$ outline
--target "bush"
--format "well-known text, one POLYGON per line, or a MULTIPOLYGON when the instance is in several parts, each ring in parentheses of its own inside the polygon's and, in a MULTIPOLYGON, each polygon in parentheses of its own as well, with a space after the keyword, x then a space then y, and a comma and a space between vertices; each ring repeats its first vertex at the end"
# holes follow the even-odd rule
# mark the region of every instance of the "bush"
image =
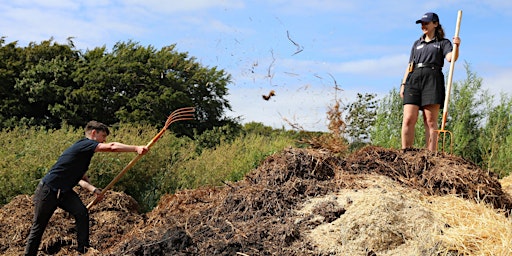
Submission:
POLYGON ((19 194, 32 194, 39 181, 46 173, 63 150, 68 147, 76 140, 80 139, 80 132, 69 126, 65 126, 61 129, 57 130, 48 130, 41 128, 34 128, 18 127, 0 132, 0 157, 3 161, 0 164, 0 205, 6 204, 10 199, 19 194))
MULTIPOLYGON (((129 194, 139 202, 142 211, 149 211, 155 206, 162 195, 181 189, 194 189, 201 186, 219 186, 225 181, 236 181, 242 179, 245 174, 258 166, 264 158, 288 146, 294 146, 296 133, 278 130, 263 134, 244 131, 225 137, 226 130, 222 128, 207 133, 219 139, 216 146, 211 148, 205 147, 198 152, 199 142, 186 137, 178 137, 167 131, 143 158, 142 157, 111 189, 129 194)), ((0 142, 3 146, 0 150, 0 157, 5 160, 0 164, 0 205, 6 204, 15 196, 21 194, 31 195, 40 180, 48 171, 65 149, 84 136, 83 130, 64 125, 60 130, 47 130, 43 128, 32 128, 20 127, 0 132, 0 142)), ((87 174, 94 185, 101 188, 106 187, 112 180, 136 155, 135 153, 96 153, 93 158, 87 174)), ((160 129, 147 125, 138 125, 122 124, 113 128, 107 140, 136 145, 146 145, 160 129)))

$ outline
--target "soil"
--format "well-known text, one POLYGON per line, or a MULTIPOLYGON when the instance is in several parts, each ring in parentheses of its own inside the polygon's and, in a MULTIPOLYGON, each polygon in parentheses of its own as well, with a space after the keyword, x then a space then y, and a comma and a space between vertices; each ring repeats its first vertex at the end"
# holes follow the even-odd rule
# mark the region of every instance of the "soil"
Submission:
MULTIPOLYGON (((512 198, 501 187, 498 177, 459 157, 422 150, 402 151, 377 147, 366 147, 346 157, 341 157, 322 149, 302 149, 290 148, 269 157, 239 182, 229 183, 222 187, 208 187, 192 190, 185 190, 162 197, 157 207, 147 214, 138 214, 136 202, 127 194, 109 191, 104 200, 90 209, 91 248, 87 255, 319 255, 435 255, 441 245, 432 241, 432 233, 444 229, 444 223, 438 223, 431 211, 418 202, 421 197, 436 195, 440 196, 452 194, 471 200, 484 201, 494 208, 509 212, 512 207, 512 198)), ((21 255, 33 214, 33 206, 30 195, 19 195, 0 209, 0 255, 21 255)), ((41 255, 73 255, 76 241, 73 218, 59 209, 51 219, 41 245, 41 255)), ((91 200, 90 195, 77 189, 85 203, 91 200)))

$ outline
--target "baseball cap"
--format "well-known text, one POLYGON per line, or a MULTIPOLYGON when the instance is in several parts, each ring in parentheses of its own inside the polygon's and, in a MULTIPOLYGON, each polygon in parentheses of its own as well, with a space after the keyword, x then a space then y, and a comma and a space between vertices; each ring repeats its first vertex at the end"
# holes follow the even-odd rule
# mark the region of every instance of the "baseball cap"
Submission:
POLYGON ((421 19, 417 20, 416 23, 417 24, 424 22, 429 22, 434 21, 439 22, 439 18, 437 14, 432 12, 428 12, 424 14, 421 19))

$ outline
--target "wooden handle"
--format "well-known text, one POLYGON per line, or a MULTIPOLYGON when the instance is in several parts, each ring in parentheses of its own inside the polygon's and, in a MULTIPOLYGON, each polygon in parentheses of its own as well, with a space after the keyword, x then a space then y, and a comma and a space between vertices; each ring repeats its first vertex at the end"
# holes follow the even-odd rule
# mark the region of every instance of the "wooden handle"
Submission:
MULTIPOLYGON (((452 53, 452 59, 450 63, 450 65, 447 84, 446 89, 446 93, 444 105, 443 110, 442 122, 441 127, 441 131, 444 131, 445 129, 446 122, 448 113, 448 108, 449 102, 452 83, 454 66, 456 61, 454 57, 457 56, 458 52, 458 46, 459 45, 455 44, 454 45, 452 53)), ((455 37, 459 37, 459 33, 462 15, 462 11, 460 9, 458 12, 457 20, 456 24, 455 37)))
MULTIPOLYGON (((97 203, 102 196, 117 183, 128 170, 132 168, 135 164, 143 155, 139 154, 134 158, 124 167, 122 171, 118 173, 116 177, 104 188, 100 194, 96 196, 96 197, 92 202, 87 205, 87 209, 90 209, 93 205, 97 203)), ((166 127, 160 131, 147 145, 148 149, 152 147, 159 138, 163 135, 166 130, 167 127, 166 127)))
MULTIPOLYGON (((191 120, 193 116, 193 112, 196 110, 192 107, 188 107, 186 108, 182 108, 174 111, 168 118, 164 126, 157 135, 155 135, 152 139, 146 146, 149 150, 165 132, 171 123, 184 120, 191 120)), ((132 168, 135 164, 143 155, 138 154, 135 158, 133 158, 113 180, 104 188, 100 194, 96 196, 94 200, 87 205, 87 209, 90 209, 93 205, 97 203, 102 196, 117 183, 128 170, 132 168)))

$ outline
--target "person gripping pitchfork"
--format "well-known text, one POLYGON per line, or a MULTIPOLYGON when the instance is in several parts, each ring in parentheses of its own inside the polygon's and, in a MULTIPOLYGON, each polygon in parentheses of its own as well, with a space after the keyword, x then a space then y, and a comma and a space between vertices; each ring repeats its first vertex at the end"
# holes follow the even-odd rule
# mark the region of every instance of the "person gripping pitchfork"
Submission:
POLYGON ((33 220, 27 240, 25 251, 25 255, 36 255, 44 232, 50 219, 57 207, 61 208, 74 216, 76 224, 77 236, 77 246, 76 250, 81 253, 85 253, 89 247, 89 217, 88 210, 79 197, 73 190, 74 186, 79 185, 99 197, 103 197, 102 191, 91 184, 86 174, 92 157, 97 152, 135 152, 140 155, 144 155, 148 152, 149 148, 144 145, 140 146, 123 144, 118 142, 106 142, 106 139, 110 132, 106 124, 95 121, 89 121, 85 127, 85 138, 80 139, 62 153, 50 170, 41 180, 36 189, 33 199, 35 207, 33 220))
MULTIPOLYGON (((445 33, 440 23, 438 15, 432 12, 427 12, 415 24, 421 24, 421 29, 423 34, 419 39, 415 41, 412 47, 408 66, 401 83, 400 92, 400 96, 403 100, 403 118, 401 136, 401 144, 403 151, 413 147, 415 132, 415 125, 418 119, 420 109, 423 113, 423 118, 425 125, 425 137, 427 149, 431 151, 436 151, 438 135, 438 118, 439 112, 443 105, 445 100, 445 86, 444 77, 442 70, 445 58, 448 62, 456 61, 458 57, 458 50, 452 57, 453 47, 451 41, 445 38, 445 33)), ((457 36, 453 38, 453 43, 459 46, 461 41, 459 37, 457 36)))

